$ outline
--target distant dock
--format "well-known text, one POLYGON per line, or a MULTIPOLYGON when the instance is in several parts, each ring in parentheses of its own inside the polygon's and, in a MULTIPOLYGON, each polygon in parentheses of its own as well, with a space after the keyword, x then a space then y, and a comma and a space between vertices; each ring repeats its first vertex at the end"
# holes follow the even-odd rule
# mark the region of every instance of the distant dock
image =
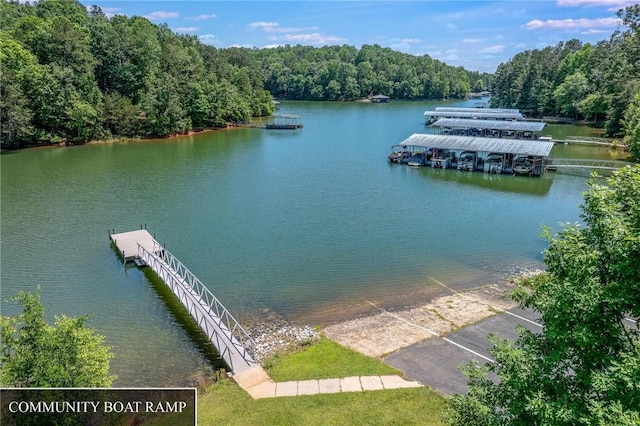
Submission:
POLYGON ((268 129, 293 130, 303 128, 303 124, 300 122, 300 116, 291 114, 284 114, 282 115, 277 115, 273 117, 275 119, 270 123, 264 125, 263 128, 268 129))

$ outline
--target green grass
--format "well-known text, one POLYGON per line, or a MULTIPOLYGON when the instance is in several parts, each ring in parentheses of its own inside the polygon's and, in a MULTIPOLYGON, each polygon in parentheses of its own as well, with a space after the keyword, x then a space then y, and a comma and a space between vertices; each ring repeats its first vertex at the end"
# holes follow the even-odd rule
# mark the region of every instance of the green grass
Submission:
MULTIPOLYGON (((445 405, 443 397, 426 387, 417 388, 273 398, 254 400, 231 380, 222 380, 208 387, 198 398, 198 426, 215 425, 280 425, 293 426, 332 425, 442 425, 441 416, 445 405)), ((401 374, 397 370, 377 360, 360 354, 324 338, 297 352, 272 358, 269 362, 268 374, 276 381, 300 380, 367 375, 401 374)))
POLYGON ((334 378, 353 376, 381 375, 402 374, 402 372, 381 362, 376 359, 365 356, 325 338, 321 338, 313 344, 297 352, 291 354, 276 356, 265 363, 265 369, 272 379, 277 382, 283 381, 334 378))
POLYGON ((427 388, 415 388, 290 397, 270 398, 254 400, 244 391, 228 379, 212 385, 198 400, 198 425, 236 425, 240 426, 263 425, 309 426, 320 425, 324 426, 379 425, 442 425, 441 414, 444 408, 444 401, 442 397, 427 388))

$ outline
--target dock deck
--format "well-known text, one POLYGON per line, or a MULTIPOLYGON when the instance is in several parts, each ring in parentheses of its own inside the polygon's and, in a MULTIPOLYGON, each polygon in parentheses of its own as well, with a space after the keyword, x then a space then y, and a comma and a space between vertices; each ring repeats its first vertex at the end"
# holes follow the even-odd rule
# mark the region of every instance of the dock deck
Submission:
POLYGON ((138 256, 138 245, 143 246, 146 250, 151 251, 153 250, 155 239, 146 229, 142 229, 138 230, 121 233, 110 233, 110 239, 113 244, 124 261, 127 262, 134 261, 138 256))

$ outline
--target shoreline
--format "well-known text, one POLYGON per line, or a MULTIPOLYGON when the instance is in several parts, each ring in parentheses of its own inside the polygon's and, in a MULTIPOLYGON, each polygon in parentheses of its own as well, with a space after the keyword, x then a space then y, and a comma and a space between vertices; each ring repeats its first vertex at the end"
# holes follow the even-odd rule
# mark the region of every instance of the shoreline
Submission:
POLYGON ((226 127, 214 128, 209 128, 198 130, 193 130, 186 133, 168 135, 163 137, 143 138, 145 137, 134 137, 130 138, 126 137, 120 137, 108 139, 98 139, 80 143, 60 142, 55 142, 51 141, 47 144, 42 144, 32 145, 14 148, 1 148, 1 153, 10 152, 15 152, 34 149, 44 149, 63 148, 106 144, 112 144, 124 142, 135 142, 158 141, 162 141, 176 139, 196 135, 220 131, 227 131, 237 129, 248 128, 248 127, 236 125, 227 125, 226 127))
POLYGON ((397 309, 380 306, 372 302, 367 302, 372 308, 371 312, 356 314, 325 326, 297 325, 290 323, 272 311, 268 310, 248 321, 245 328, 256 343, 256 347, 252 348, 259 363, 277 354, 290 351, 322 336, 365 355, 380 359, 405 347, 433 337, 442 337, 447 334, 478 322, 512 308, 518 305, 508 295, 519 280, 542 273, 542 269, 518 268, 515 273, 505 276, 501 282, 473 287, 460 291, 444 286, 449 290, 448 294, 436 296, 427 301, 397 309))

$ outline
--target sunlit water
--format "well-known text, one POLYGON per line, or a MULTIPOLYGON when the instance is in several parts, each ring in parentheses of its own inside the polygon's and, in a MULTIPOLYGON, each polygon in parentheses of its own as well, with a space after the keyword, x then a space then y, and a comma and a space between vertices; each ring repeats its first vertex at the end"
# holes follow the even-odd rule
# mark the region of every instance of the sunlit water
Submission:
MULTIPOLYGON (((31 291, 39 284, 48 319, 61 314, 90 316, 89 324, 104 335, 116 354, 111 371, 119 376, 116 386, 140 386, 182 384, 200 369, 211 365, 201 348, 189 334, 190 330, 168 307, 157 288, 141 270, 122 265, 108 244, 108 230, 129 231, 143 224, 201 279, 241 321, 269 310, 295 323, 324 324, 372 309, 367 301, 390 308, 418 303, 445 291, 437 282, 459 289, 494 282, 514 265, 540 267, 545 241, 539 237, 543 224, 558 228, 558 223, 579 221, 582 193, 587 187, 587 177, 557 174, 534 178, 412 168, 386 162, 390 147, 416 132, 424 132, 422 111, 440 104, 423 102, 393 102, 386 104, 283 102, 281 112, 299 114, 305 127, 297 131, 271 131, 253 128, 217 131, 178 139, 28 150, 1 155, 1 257, 2 315, 16 314, 19 307, 6 299, 21 290, 31 291)), ((592 156, 608 159, 609 151, 580 147, 592 156)), ((471 103, 457 102, 449 106, 467 106, 471 103)), ((576 134, 588 129, 572 127, 576 134)))

